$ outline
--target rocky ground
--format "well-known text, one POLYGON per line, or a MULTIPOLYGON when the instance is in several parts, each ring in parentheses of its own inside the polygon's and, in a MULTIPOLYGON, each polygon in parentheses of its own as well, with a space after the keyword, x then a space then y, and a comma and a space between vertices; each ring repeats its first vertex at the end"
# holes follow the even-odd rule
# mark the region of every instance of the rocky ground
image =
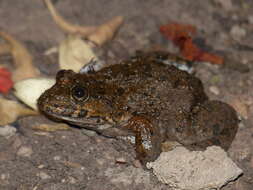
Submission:
MULTIPOLYGON (((191 0, 166 0, 155 1, 151 0, 141 1, 130 0, 126 1, 86 0, 63 0, 55 2, 56 7, 66 19, 73 23, 85 25, 93 25, 100 24, 117 15, 125 16, 125 22, 115 39, 103 47, 103 56, 109 60, 113 59, 117 61, 134 54, 135 50, 148 49, 153 45, 158 44, 173 52, 177 50, 171 43, 163 38, 159 32, 159 25, 175 22, 195 25, 198 30, 196 41, 202 49, 224 56, 227 60, 225 65, 219 66, 206 63, 195 64, 196 74, 203 82, 206 92, 211 99, 218 99, 233 105, 241 115, 241 123, 236 137, 229 151, 229 155, 238 166, 243 169, 244 173, 237 181, 223 188, 225 190, 249 190, 253 189, 253 65, 253 1, 217 0, 191 0)), ((132 147, 122 142, 92 134, 87 137, 87 132, 75 128, 66 131, 48 132, 40 132, 32 130, 29 126, 37 122, 47 122, 43 116, 24 117, 12 124, 17 129, 11 137, 0 137, 0 189, 6 190, 23 189, 72 190, 87 189, 91 190, 106 189, 169 189, 166 185, 161 184, 150 172, 142 169, 134 159, 135 154, 132 147)), ((58 69, 56 57, 45 57, 44 51, 57 44, 64 39, 64 34, 53 22, 48 11, 41 0, 36 1, 26 0, 21 1, 15 0, 0 1, 0 29, 10 33, 25 44, 34 56, 34 64, 46 75, 54 76, 58 69)), ((10 57, 0 57, 1 62, 11 62, 10 57)))

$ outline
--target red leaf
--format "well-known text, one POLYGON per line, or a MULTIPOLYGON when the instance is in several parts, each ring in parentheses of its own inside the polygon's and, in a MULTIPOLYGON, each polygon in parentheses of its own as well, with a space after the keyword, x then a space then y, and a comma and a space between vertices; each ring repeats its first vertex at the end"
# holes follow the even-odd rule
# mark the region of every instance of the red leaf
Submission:
POLYGON ((224 62, 223 58, 219 56, 208 53, 203 51, 199 48, 193 43, 192 36, 194 36, 196 32, 196 28, 194 26, 190 25, 185 25, 177 23, 174 23, 166 25, 160 27, 160 31, 167 39, 171 40, 174 44, 175 45, 179 47, 180 51, 180 52, 184 58, 190 61, 205 61, 210 62, 216 64, 223 64, 224 62))
POLYGON ((9 91, 13 86, 13 81, 11 79, 11 74, 8 70, 4 68, 0 68, 0 92, 3 93, 8 93, 9 91))

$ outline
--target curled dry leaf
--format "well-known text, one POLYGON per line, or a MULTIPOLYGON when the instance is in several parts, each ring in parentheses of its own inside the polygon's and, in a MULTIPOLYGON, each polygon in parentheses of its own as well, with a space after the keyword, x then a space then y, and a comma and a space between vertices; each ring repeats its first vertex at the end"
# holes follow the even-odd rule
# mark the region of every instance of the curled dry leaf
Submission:
POLYGON ((64 31, 70 34, 77 34, 93 42, 97 45, 100 46, 104 44, 106 42, 112 39, 119 28, 123 22, 123 18, 124 17, 120 16, 115 17, 107 22, 97 27, 93 26, 84 26, 74 25, 68 22, 62 17, 60 15, 56 10, 53 5, 51 1, 52 0, 44 0, 44 1, 52 16, 56 24, 64 31))
POLYGON ((65 40, 61 42, 59 50, 59 64, 61 69, 70 69, 78 73, 80 69, 90 61, 93 59, 94 60, 98 60, 97 56, 94 53, 89 44, 84 41, 79 37, 75 35, 69 35, 65 40))
POLYGON ((44 0, 44 1, 52 16, 56 24, 64 31, 71 34, 79 34, 85 36, 90 34, 95 31, 96 27, 92 26, 82 27, 84 26, 74 25, 64 20, 58 12, 57 12, 52 3, 51 0, 44 0))
POLYGON ((160 32, 168 39, 172 41, 175 45, 179 47, 181 55, 186 59, 190 61, 197 61, 210 62, 214 64, 222 64, 224 63, 224 59, 220 56, 209 53, 202 50, 193 42, 193 36, 194 36, 196 32, 196 28, 194 27, 195 26, 176 23, 172 23, 170 24, 164 25, 160 27, 160 32))
POLYGON ((43 78, 31 78, 29 79, 23 80, 19 82, 15 83, 14 88, 14 93, 17 98, 18 98, 27 105, 35 110, 37 110, 37 100, 43 92, 51 87, 55 83, 55 79, 43 78))
POLYGON ((123 17, 122 16, 118 16, 116 17, 102 25, 97 27, 96 31, 88 36, 87 39, 93 42, 97 45, 100 46, 104 44, 106 42, 111 40, 115 35, 121 25, 122 25, 123 21, 123 17))
POLYGON ((4 55, 10 53, 11 52, 11 48, 10 44, 6 43, 4 43, 0 45, 0 55, 4 55))
POLYGON ((6 125, 15 121, 18 117, 23 116, 30 115, 34 115, 38 114, 38 113, 34 111, 27 108, 26 108, 17 102, 15 101, 9 100, 2 98, 0 98, 0 116, 1 120, 0 121, 0 125, 6 125))
POLYGON ((16 68, 13 74, 12 78, 14 82, 16 82, 24 79, 38 76, 39 72, 33 65, 32 62, 32 57, 31 55, 22 43, 21 43, 8 34, 2 31, 0 31, 0 36, 10 44, 10 46, 4 45, 2 49, 2 53, 7 53, 8 50, 12 54, 16 68))

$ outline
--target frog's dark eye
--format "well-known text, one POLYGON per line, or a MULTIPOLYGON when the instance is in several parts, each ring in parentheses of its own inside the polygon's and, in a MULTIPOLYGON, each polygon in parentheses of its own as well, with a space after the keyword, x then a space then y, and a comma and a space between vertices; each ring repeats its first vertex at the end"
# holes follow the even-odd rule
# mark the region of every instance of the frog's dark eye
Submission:
POLYGON ((72 97, 77 100, 79 101, 83 101, 87 100, 87 99, 89 95, 88 94, 88 90, 84 87, 80 86, 76 86, 72 89, 71 94, 72 92, 72 97))

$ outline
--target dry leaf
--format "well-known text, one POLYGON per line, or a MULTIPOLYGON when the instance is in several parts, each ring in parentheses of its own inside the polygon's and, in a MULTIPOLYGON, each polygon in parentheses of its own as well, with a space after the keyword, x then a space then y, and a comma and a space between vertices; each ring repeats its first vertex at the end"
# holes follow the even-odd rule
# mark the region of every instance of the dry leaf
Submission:
POLYGON ((11 79, 11 73, 5 68, 0 68, 0 93, 5 93, 5 94, 9 92, 9 90, 13 87, 13 83, 11 79))
POLYGON ((53 124, 41 124, 32 126, 33 129, 36 130, 51 132, 56 131, 63 130, 67 130, 71 129, 67 124, 63 123, 57 123, 53 124))
POLYGON ((161 26, 160 28, 160 32, 168 39, 172 41, 175 45, 179 47, 180 51, 180 52, 184 58, 190 61, 199 61, 210 62, 214 64, 223 64, 225 60, 221 57, 217 55, 211 54, 202 50, 194 43, 192 38, 195 33, 196 33, 196 29, 195 27, 191 25, 187 25, 176 23, 172 23, 170 24, 161 26))
POLYGON ((93 42, 97 45, 101 46, 102 45, 106 42, 112 39, 119 28, 123 22, 123 17, 121 16, 116 17, 103 24, 102 25, 97 27, 93 26, 84 26, 74 25, 64 20, 64 18, 60 16, 61 15, 57 12, 52 3, 51 0, 44 0, 44 1, 52 16, 55 22, 61 29, 69 34, 74 34, 79 35, 93 42))
POLYGON ((9 53, 11 52, 11 48, 10 44, 6 43, 4 43, 0 45, 0 55, 10 54, 9 53))
POLYGON ((92 26, 83 27, 83 26, 74 25, 64 20, 59 14, 54 7, 51 1, 52 0, 44 0, 44 1, 52 16, 56 24, 64 31, 70 34, 79 34, 85 36, 90 34, 95 31, 96 27, 92 26))
POLYGON ((0 121, 0 125, 6 125, 15 121, 16 121, 17 118, 21 116, 32 115, 37 115, 38 113, 23 106, 15 101, 9 100, 2 98, 0 98, 0 116, 1 120, 0 121))
POLYGON ((61 69, 70 69, 76 72, 79 72, 79 70, 93 59, 98 60, 97 56, 94 53, 89 44, 82 40, 79 36, 69 35, 65 40, 61 42, 59 50, 59 64, 61 69))
POLYGON ((97 45, 100 46, 104 44, 106 42, 112 39, 115 35, 119 28, 122 24, 123 22, 123 18, 122 16, 118 16, 109 21, 104 24, 100 25, 102 26, 97 27, 96 31, 88 36, 87 39, 93 42, 97 45))
POLYGON ((16 68, 12 76, 13 81, 15 82, 28 78, 35 77, 39 75, 39 71, 33 66, 32 61, 32 57, 30 53, 28 51, 23 44, 13 38, 13 37, 6 33, 2 31, 0 31, 0 37, 1 37, 7 41, 10 45, 10 48, 9 48, 5 45, 7 47, 3 48, 2 47, 2 52, 7 53, 7 50, 9 50, 13 57, 16 68))
POLYGON ((43 92, 53 86, 55 82, 55 79, 45 78, 41 78, 32 78, 24 80, 21 81, 14 84, 14 93, 17 98, 18 98, 27 105, 35 110, 37 110, 37 100, 43 92))

